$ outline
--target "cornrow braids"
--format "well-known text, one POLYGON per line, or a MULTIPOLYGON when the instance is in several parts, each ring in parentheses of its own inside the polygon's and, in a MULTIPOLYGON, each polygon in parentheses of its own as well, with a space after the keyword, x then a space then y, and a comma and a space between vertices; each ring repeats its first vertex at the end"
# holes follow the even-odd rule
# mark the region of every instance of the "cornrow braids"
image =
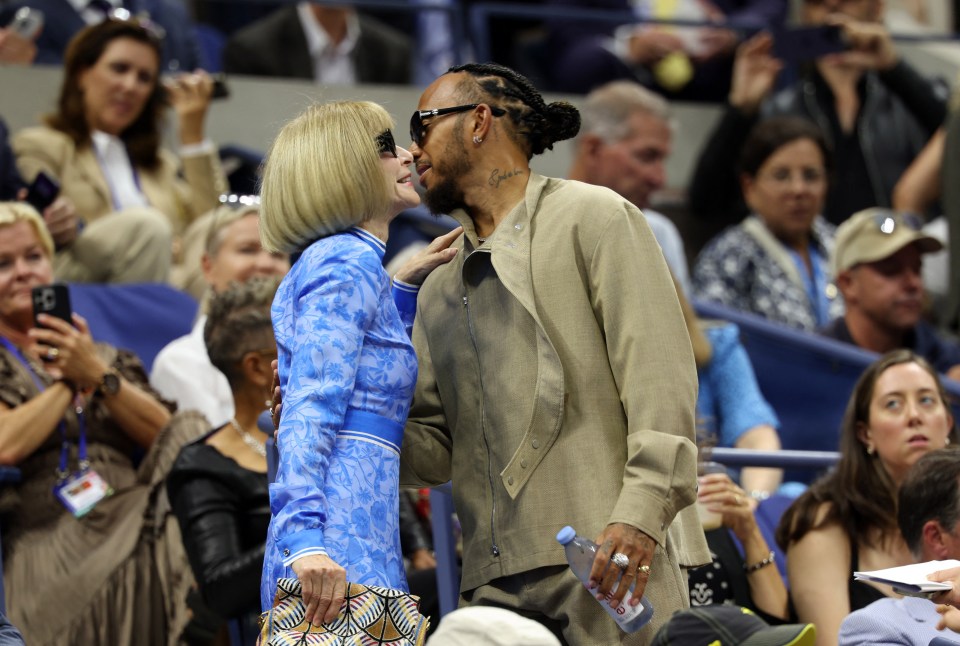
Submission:
POLYGON ((541 95, 526 77, 507 67, 493 63, 469 63, 449 68, 448 73, 465 73, 474 78, 476 84, 463 84, 462 89, 467 97, 478 102, 490 102, 507 111, 529 159, 553 147, 554 143, 575 137, 580 127, 580 113, 572 104, 564 101, 546 103, 541 95))

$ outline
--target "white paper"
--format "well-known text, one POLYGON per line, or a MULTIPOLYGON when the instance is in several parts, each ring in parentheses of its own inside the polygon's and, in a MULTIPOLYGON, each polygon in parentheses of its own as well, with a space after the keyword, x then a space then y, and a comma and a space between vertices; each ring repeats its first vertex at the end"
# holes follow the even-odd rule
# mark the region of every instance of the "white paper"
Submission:
POLYGON ((953 589, 952 584, 929 581, 927 577, 930 573, 953 568, 960 567, 960 560, 942 560, 940 561, 933 561, 867 572, 854 572, 854 579, 859 580, 868 580, 893 586, 895 589, 912 592, 933 593, 953 589))

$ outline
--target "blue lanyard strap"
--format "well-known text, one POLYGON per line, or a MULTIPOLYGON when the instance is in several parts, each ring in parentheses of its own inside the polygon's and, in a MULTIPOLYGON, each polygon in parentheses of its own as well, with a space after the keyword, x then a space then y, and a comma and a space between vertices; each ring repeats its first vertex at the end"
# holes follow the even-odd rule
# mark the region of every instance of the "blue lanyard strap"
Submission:
POLYGON ((790 248, 786 247, 799 271, 818 327, 825 325, 829 322, 829 299, 827 295, 827 281, 823 266, 823 258, 812 243, 808 248, 810 264, 809 271, 806 264, 798 252, 790 248))
MULTIPOLYGON (((79 434, 78 443, 78 465, 81 471, 89 468, 89 462, 87 456, 87 448, 85 419, 83 415, 83 409, 78 395, 74 402, 78 423, 79 434)), ((27 370, 39 391, 43 392, 46 387, 26 358, 14 344, 4 337, 0 337, 0 342, 27 370)), ((58 425, 61 438, 61 453, 57 473, 58 480, 64 480, 69 473, 68 468, 69 447, 70 443, 67 437, 66 424, 62 419, 58 425)))

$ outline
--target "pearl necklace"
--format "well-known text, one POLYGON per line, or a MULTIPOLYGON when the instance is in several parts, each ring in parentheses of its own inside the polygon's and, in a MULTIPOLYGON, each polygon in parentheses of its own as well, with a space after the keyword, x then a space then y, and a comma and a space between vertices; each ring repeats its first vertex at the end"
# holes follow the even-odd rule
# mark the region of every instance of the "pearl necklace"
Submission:
POLYGON ((244 430, 236 419, 232 418, 229 422, 239 435, 245 444, 256 453, 262 457, 266 457, 266 450, 265 443, 257 441, 251 434, 244 430))

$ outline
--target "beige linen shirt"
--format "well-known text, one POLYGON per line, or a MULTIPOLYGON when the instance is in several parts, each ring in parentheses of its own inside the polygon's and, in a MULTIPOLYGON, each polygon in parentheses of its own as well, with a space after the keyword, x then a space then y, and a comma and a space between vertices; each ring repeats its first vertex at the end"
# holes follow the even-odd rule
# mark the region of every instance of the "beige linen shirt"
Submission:
POLYGON ((465 234, 454 244, 462 250, 451 263, 435 270, 421 289, 413 338, 420 362, 419 380, 403 443, 401 485, 435 485, 451 479, 464 541, 462 590, 470 590, 493 579, 566 562, 554 534, 567 523, 586 536, 595 537, 608 523, 621 522, 640 528, 659 544, 653 567, 696 566, 711 560, 694 507, 696 483, 695 406, 698 382, 691 348, 674 287, 660 249, 639 210, 608 189, 531 174, 523 199, 480 249, 471 219, 463 212, 453 214, 464 226, 465 234), (513 296, 519 307, 489 307, 506 293, 513 296), (484 291, 482 281, 499 281, 503 286, 484 291))

